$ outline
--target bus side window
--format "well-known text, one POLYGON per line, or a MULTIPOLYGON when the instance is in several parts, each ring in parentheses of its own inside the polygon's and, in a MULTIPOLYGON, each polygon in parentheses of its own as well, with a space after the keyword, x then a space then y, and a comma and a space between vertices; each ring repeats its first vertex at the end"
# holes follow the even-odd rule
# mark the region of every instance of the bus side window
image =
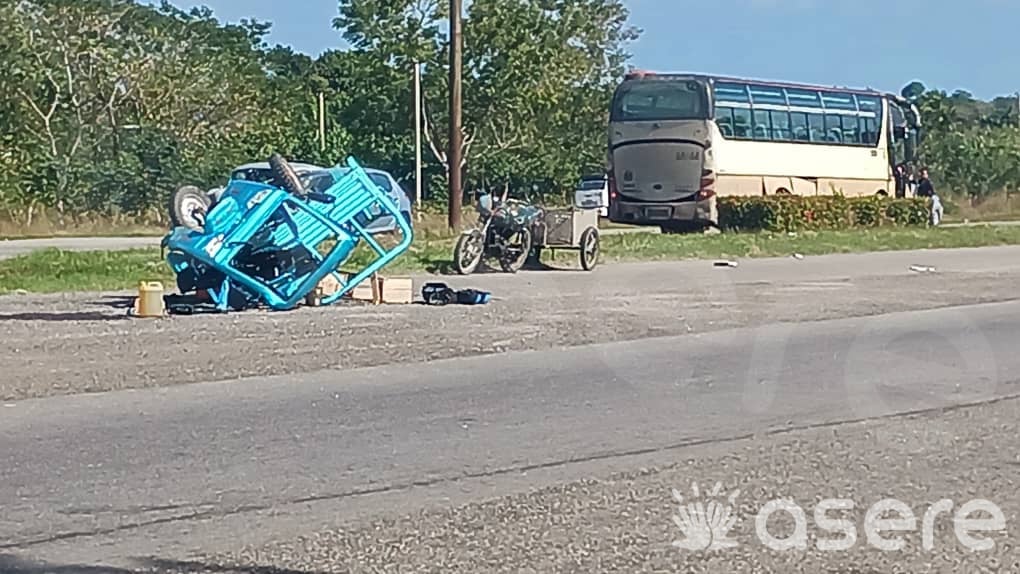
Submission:
POLYGON ((788 112, 783 112, 774 110, 770 112, 772 128, 772 138, 776 140, 787 141, 790 139, 790 116, 788 112))
POLYGON ((753 114, 755 127, 754 128, 754 138, 758 140, 770 140, 772 136, 771 122, 768 110, 754 110, 753 114))
POLYGON ((748 109, 738 109, 733 109, 734 115, 734 133, 737 138, 749 139, 751 135, 751 127, 752 123, 751 118, 751 111, 748 109))
POLYGON ((733 124, 733 108, 717 106, 716 109, 716 122, 721 132, 724 137, 731 137, 734 135, 733 124))
POLYGON ((873 145, 877 144, 879 138, 876 129, 876 123, 874 119, 862 117, 859 124, 860 128, 860 143, 868 145, 873 145))
POLYGON ((861 143, 859 132, 858 118, 854 116, 842 116, 842 121, 843 141, 850 144, 857 144, 861 143))
POLYGON ((840 117, 839 115, 831 114, 825 114, 825 129, 828 141, 836 143, 843 143, 840 117))
POLYGON ((790 123, 794 140, 801 141, 809 141, 807 118, 806 114, 802 112, 790 112, 790 123))
POLYGON ((810 137, 810 141, 815 142, 823 142, 827 141, 825 130, 824 116, 821 114, 812 113, 808 115, 810 137))

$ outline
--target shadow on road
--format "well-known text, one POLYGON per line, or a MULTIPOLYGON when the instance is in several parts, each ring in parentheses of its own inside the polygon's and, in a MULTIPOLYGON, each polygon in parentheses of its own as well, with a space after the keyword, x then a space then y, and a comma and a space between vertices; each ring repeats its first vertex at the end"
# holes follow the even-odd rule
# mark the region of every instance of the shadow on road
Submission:
POLYGON ((103 306, 118 309, 127 309, 133 307, 136 298, 135 296, 121 295, 113 295, 111 296, 103 296, 100 300, 91 302, 88 304, 96 306, 103 306))
MULTIPOLYGON (((425 263, 425 272, 436 275, 459 275, 454 268, 453 261, 444 259, 433 259, 425 263)), ((572 269, 551 266, 543 262, 537 261, 531 256, 521 268, 522 271, 572 271, 572 269)), ((474 274, 478 275, 491 274, 507 274, 499 266, 497 262, 488 260, 484 260, 478 267, 474 274)))
POLYGON ((137 568, 130 569, 92 565, 62 565, 30 561, 9 555, 0 555, 0 573, 7 574, 173 574, 320 574, 313 572, 258 566, 235 567, 202 562, 153 559, 137 559, 137 568))
POLYGON ((88 321, 118 321, 131 319, 126 315, 114 315, 106 313, 96 312, 56 312, 52 313, 30 312, 25 313, 5 314, 0 314, 0 322, 9 321, 48 321, 52 322, 73 321, 83 322, 88 321))

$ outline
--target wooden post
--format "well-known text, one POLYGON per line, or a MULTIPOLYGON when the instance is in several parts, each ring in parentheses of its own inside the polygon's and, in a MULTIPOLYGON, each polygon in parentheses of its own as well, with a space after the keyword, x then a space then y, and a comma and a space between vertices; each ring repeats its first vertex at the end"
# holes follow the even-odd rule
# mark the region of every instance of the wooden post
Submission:
POLYGON ((421 83, 421 64, 415 61, 414 70, 415 142, 415 206, 414 210, 417 215, 418 221, 421 221, 422 213, 421 209, 422 195, 422 144, 421 140, 422 134, 422 106, 421 83))
POLYGON ((319 124, 320 146, 320 151, 325 151, 326 146, 325 121, 325 101, 323 92, 319 92, 318 97, 318 106, 319 110, 318 114, 319 124))
POLYGON ((462 209, 462 139, 462 0, 450 0, 450 21, 449 116, 449 130, 447 158, 448 162, 448 225, 452 230, 460 229, 462 209))

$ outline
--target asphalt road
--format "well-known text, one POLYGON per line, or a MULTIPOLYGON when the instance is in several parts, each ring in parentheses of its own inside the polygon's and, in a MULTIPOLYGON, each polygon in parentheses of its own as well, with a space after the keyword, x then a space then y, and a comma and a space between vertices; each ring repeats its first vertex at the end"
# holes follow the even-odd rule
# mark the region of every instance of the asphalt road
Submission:
MULTIPOLYGON (((658 489, 660 517, 636 511, 650 500, 607 496, 599 513, 622 524, 557 522, 558 513, 579 502, 560 491, 541 512, 516 503, 498 505, 484 516, 432 514, 494 498, 510 500, 528 489, 582 484, 573 481, 678 462, 692 449, 702 449, 702 457, 722 456, 736 467, 767 451, 776 434, 852 428, 851 422, 910 412, 918 413, 1020 393, 1020 303, 1008 302, 849 319, 763 325, 753 328, 403 365, 21 401, 0 411, 0 501, 0 554, 7 553, 8 571, 37 572, 20 560, 43 559, 55 566, 88 565, 98 560, 127 567, 179 564, 339 528, 348 535, 365 521, 419 516, 389 538, 395 522, 383 522, 368 530, 382 536, 341 551, 331 545, 350 539, 322 537, 330 549, 316 548, 309 537, 288 546, 290 554, 245 553, 246 561, 307 571, 382 571, 382 564, 420 571, 519 571, 652 571, 650 564, 683 559, 670 550, 669 489, 658 489), (496 539, 506 528, 534 544, 545 536, 568 536, 548 560, 526 553, 510 561, 515 541, 496 539), (629 565, 590 561, 601 552, 600 561, 630 551, 629 565), (407 553, 436 546, 453 557, 423 553, 406 563, 407 553), (738 457, 736 442, 758 440, 748 453, 738 457), (483 553, 480 544, 503 548, 508 555, 483 553), (319 552, 324 562, 302 561, 319 552)), ((1011 521, 1018 519, 1014 475, 1016 435, 972 437, 963 423, 950 432, 970 440, 983 440, 983 458, 958 472, 983 470, 981 489, 955 483, 959 493, 993 491, 1011 521)), ((929 435, 878 434, 854 444, 853 453, 921 453, 929 435), (921 441, 905 449, 903 439, 921 441)), ((793 468, 759 467, 756 471, 776 489, 836 464, 822 452, 793 468)), ((946 477, 923 472, 925 457, 884 460, 886 471, 922 470, 906 476, 911 485, 946 477)), ((919 565, 932 558, 902 553, 890 559, 873 550, 859 572, 886 571, 890 560, 919 565)), ((870 467, 845 470, 851 478, 875 480, 870 467)), ((904 485, 890 473, 879 489, 904 485)), ((745 568, 734 564, 731 571, 794 571, 745 568)), ((953 444, 958 458, 967 445, 953 444)))
POLYGON ((7 240, 0 240, 0 260, 26 254, 39 249, 54 248, 71 251, 112 250, 122 250, 149 247, 159 247, 162 237, 54 237, 50 238, 7 240))
MULTIPOLYGON (((101 250, 121 250, 159 246, 161 237, 55 237, 49 238, 10 240, 0 240, 0 260, 6 259, 29 253, 35 250, 49 248, 58 248, 64 250, 82 251, 101 250)), ((601 229, 602 235, 610 235, 640 233, 659 233, 659 229, 655 227, 627 227, 601 229)), ((1005 226, 1020 225, 1020 221, 1003 221, 999 222, 947 223, 943 227, 953 227, 983 225, 1005 226)))

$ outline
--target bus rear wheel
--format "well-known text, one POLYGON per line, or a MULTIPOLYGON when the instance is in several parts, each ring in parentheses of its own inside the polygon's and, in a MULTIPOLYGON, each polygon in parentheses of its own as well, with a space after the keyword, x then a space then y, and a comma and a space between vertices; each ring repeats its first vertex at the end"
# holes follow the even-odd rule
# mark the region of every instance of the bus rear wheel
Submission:
POLYGON ((672 222, 659 225, 662 234, 674 234, 697 233, 701 233, 711 226, 711 224, 700 222, 672 222))

